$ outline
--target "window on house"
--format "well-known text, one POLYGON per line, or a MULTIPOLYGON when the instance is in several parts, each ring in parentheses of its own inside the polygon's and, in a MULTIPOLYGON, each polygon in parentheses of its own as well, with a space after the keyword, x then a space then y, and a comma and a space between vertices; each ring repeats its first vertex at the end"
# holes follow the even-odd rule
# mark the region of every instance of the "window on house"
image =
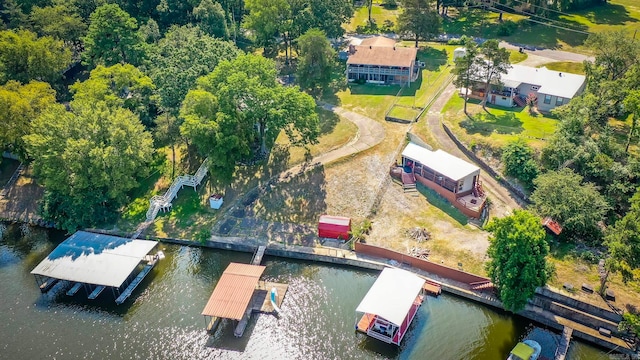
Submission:
POLYGON ((557 97, 556 102, 556 106, 560 106, 563 105, 563 100, 565 99, 561 97, 557 97))
POLYGON ((550 104, 551 102, 551 95, 545 95, 544 102, 544 104, 550 104))
POLYGON ((532 85, 531 88, 531 90, 536 91, 538 91, 539 90, 539 86, 532 85))

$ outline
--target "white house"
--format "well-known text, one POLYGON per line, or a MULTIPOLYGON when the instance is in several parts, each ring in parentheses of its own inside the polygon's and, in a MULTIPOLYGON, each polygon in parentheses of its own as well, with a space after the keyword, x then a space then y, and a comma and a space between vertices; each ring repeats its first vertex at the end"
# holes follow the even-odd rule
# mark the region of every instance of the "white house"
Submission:
POLYGON ((406 171, 414 174, 416 181, 434 190, 446 198, 455 206, 468 216, 479 217, 483 209, 486 198, 480 182, 480 168, 475 165, 441 150, 432 151, 413 143, 408 143, 402 153, 402 164, 406 171))
MULTIPOLYGON (((500 84, 493 84, 488 100, 489 103, 507 107, 518 106, 524 106, 526 98, 531 94, 537 99, 537 107, 539 111, 547 112, 558 106, 568 103, 571 99, 584 91, 586 84, 586 76, 549 70, 545 67, 536 68, 520 65, 512 65, 507 74, 502 74, 500 78, 500 84)), ((484 97, 484 83, 476 83, 470 96, 484 97)))

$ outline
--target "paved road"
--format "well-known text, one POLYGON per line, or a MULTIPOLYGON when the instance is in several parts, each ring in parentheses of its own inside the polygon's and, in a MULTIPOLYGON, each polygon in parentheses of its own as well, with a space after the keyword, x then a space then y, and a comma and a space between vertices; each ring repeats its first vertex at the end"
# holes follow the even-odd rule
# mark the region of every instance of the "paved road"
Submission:
MULTIPOLYGON (((595 58, 581 54, 573 53, 559 50, 545 49, 536 49, 528 50, 523 50, 528 54, 549 59, 553 61, 563 61, 582 62, 585 60, 593 61, 595 58)), ((519 46, 508 43, 503 41, 504 42, 500 42, 500 46, 504 48, 514 50, 518 50, 519 46)))

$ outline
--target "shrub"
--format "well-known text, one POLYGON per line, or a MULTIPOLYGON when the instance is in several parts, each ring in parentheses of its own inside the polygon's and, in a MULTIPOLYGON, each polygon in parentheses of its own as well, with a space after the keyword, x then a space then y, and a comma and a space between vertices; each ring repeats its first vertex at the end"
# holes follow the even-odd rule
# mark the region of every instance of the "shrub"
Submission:
POLYGON ((498 25, 497 35, 500 36, 508 36, 512 35, 517 29, 519 25, 514 22, 515 21, 507 20, 498 25))
POLYGON ((529 189, 533 189, 533 181, 537 176, 539 171, 536 163, 533 157, 533 150, 528 146, 524 140, 520 139, 510 143, 503 148, 502 161, 504 165, 504 171, 506 175, 513 176, 519 180, 529 189))
POLYGON ((456 39, 449 39, 447 43, 449 45, 462 45, 463 43, 463 39, 458 38, 456 39))

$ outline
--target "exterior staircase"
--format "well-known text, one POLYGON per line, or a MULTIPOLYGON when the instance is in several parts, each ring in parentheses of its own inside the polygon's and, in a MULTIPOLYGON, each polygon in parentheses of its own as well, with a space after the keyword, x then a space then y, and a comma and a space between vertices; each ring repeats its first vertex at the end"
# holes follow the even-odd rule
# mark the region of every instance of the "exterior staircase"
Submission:
POLYGON ((22 174, 24 172, 25 166, 23 163, 20 163, 18 167, 14 172, 10 179, 9 180, 5 185, 0 192, 0 197, 3 197, 7 195, 11 186, 13 185, 22 174))
POLYGON ((173 199, 177 196, 178 191, 185 186, 191 186, 195 190, 202 181, 206 175, 208 170, 209 159, 207 157, 203 162, 197 171, 194 175, 182 175, 177 177, 164 195, 159 195, 153 196, 150 200, 150 205, 146 215, 147 222, 153 221, 160 210, 167 211, 171 209, 173 199))
POLYGON ((524 107, 526 106, 526 102, 518 95, 514 95, 513 97, 513 101, 517 104, 518 107, 524 107))

